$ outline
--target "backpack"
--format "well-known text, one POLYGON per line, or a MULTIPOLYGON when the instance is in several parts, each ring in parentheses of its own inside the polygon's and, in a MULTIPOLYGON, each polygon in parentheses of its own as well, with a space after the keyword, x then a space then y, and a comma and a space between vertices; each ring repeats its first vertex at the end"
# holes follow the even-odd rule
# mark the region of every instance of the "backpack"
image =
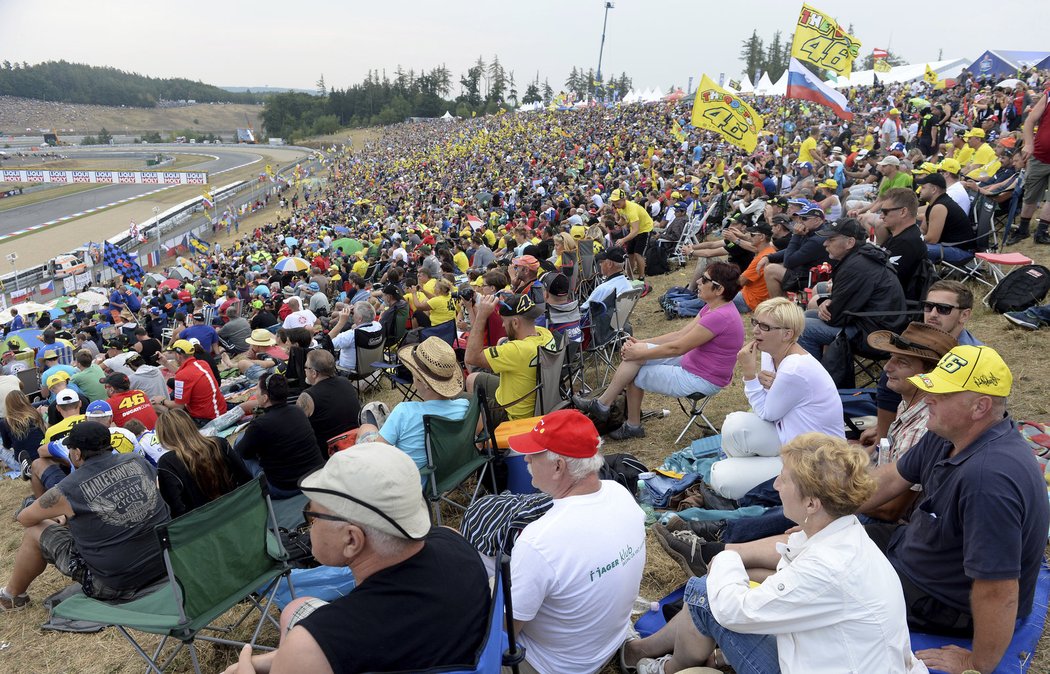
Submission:
POLYGON ((985 299, 985 304, 994 311, 1000 314, 1013 311, 1022 311, 1041 302, 1050 290, 1050 269, 1042 265, 1031 264, 1023 266, 1013 271, 1000 281, 985 299))
POLYGON ((599 477, 603 480, 613 480, 625 487, 632 495, 637 496, 638 479, 640 474, 648 471, 647 467, 633 455, 626 453, 605 455, 605 463, 600 470, 599 477))
POLYGON ((929 287, 940 278, 935 266, 929 258, 924 256, 916 269, 914 275, 904 283, 905 298, 910 301, 914 302, 926 297, 929 287))

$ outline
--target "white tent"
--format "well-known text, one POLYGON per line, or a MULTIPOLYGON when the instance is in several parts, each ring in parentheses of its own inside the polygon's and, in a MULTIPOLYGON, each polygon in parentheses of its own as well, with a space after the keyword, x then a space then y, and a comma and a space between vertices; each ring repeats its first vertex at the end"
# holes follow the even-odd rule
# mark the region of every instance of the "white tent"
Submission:
POLYGON ((454 118, 450 113, 450 112, 446 110, 446 113, 439 119, 446 120, 453 120, 454 118))
POLYGON ((758 95, 767 95, 772 93, 773 84, 769 77, 768 72, 764 72, 759 80, 759 82, 754 85, 754 93, 758 95))
MULTIPOLYGON (((874 70, 854 71, 848 79, 841 77, 831 85, 837 88, 842 88, 852 86, 871 86, 874 82, 874 77, 877 75, 880 82, 889 84, 909 81, 921 78, 925 74, 927 62, 892 67, 889 73, 878 73, 874 70)), ((969 63, 967 59, 957 58, 927 63, 931 69, 938 74, 939 79, 956 78, 969 63)))
POLYGON ((655 87, 651 92, 647 102, 656 102, 661 100, 664 96, 664 95, 660 87, 655 87))
POLYGON ((780 79, 774 84, 772 86, 769 93, 773 95, 785 96, 787 91, 788 77, 788 73, 786 70, 780 79))
POLYGON ((744 75, 740 83, 739 93, 754 93, 755 88, 750 79, 748 75, 744 75))

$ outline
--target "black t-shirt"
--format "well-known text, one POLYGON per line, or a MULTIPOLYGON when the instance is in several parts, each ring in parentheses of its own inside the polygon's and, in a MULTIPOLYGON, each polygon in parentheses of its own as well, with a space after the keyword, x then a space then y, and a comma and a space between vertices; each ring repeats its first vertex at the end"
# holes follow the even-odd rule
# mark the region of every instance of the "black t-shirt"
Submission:
POLYGON ((359 426, 360 407, 356 387, 344 377, 337 376, 319 380, 301 395, 309 395, 313 402, 313 411, 309 419, 323 458, 327 457, 327 441, 334 437, 359 426))
POLYGON ((934 206, 944 206, 947 211, 939 242, 942 245, 954 246, 966 250, 976 250, 977 243, 970 219, 966 213, 951 197, 944 193, 926 208, 926 222, 930 222, 930 212, 934 206))
POLYGON ((490 599, 486 574, 477 552, 458 534, 445 528, 433 528, 427 537, 423 550, 402 563, 375 573, 346 596, 318 609, 299 623, 317 641, 335 674, 355 674, 363 672, 410 671, 439 666, 470 664, 485 635, 490 609, 490 599))
POLYGON ((269 482, 281 489, 288 490, 297 489, 299 479, 323 466, 324 461, 317 445, 313 429, 303 410, 294 405, 280 404, 266 408, 249 423, 237 444, 236 449, 241 458, 248 460, 258 460, 269 482))
MULTIPOLYGON (((884 242, 883 247, 890 255, 890 261, 894 264, 898 278, 903 288, 907 289, 921 262, 927 255, 927 250, 918 226, 913 224, 898 234, 890 237, 884 242)), ((919 300, 919 297, 906 297, 910 300, 919 300)))
POLYGON ((250 325, 253 330, 258 329, 267 329, 279 323, 280 322, 274 314, 268 311, 260 310, 253 317, 250 322, 250 325))
POLYGON ((150 338, 139 342, 141 351, 140 352, 146 364, 159 367, 158 356, 162 348, 158 339, 150 338))

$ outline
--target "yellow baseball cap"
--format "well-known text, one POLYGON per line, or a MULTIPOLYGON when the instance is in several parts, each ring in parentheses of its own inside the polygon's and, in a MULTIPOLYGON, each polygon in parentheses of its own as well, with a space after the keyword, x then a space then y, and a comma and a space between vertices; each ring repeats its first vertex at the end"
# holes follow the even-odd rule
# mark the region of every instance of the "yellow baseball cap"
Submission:
POLYGON ((616 201, 626 199, 627 195, 623 189, 614 189, 610 196, 610 201, 616 201))
POLYGON ((888 115, 899 115, 900 113, 898 109, 896 108, 892 108, 888 111, 888 115))
POLYGON ((585 237, 586 233, 586 227, 582 225, 575 225, 570 228, 570 233, 573 238, 577 240, 581 240, 585 237))
POLYGON ((913 174, 920 175, 930 175, 936 173, 940 169, 939 165, 931 162, 923 162, 920 166, 912 171, 913 174))
POLYGON ((986 136, 985 131, 979 127, 975 127, 964 133, 964 138, 972 138, 970 137, 985 138, 986 136))
POLYGON ((70 380, 70 376, 67 372, 59 370, 55 372, 48 377, 45 383, 48 388, 53 386, 60 382, 70 380))
POLYGON ((830 178, 828 178, 818 184, 817 186, 832 189, 837 189, 838 185, 837 180, 830 178))
POLYGON ((943 356, 934 370, 928 373, 910 377, 909 381, 924 393, 942 394, 969 391, 992 396, 1003 397, 1009 396, 1012 385, 1012 374, 1000 355, 992 348, 985 346, 958 345, 943 356))
POLYGON ((670 195, 672 199, 681 199, 681 193, 677 191, 673 191, 670 195))
POLYGON ((194 345, 190 341, 183 339, 178 339, 166 350, 182 353, 185 355, 192 355, 195 351, 194 345))
POLYGON ((953 174, 958 174, 961 169, 960 163, 955 158, 944 158, 938 165, 938 170, 953 174))

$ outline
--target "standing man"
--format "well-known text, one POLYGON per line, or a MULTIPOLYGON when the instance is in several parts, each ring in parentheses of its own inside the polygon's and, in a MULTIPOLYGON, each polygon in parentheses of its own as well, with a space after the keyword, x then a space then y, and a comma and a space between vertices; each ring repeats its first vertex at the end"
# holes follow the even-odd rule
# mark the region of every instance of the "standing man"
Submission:
POLYGON ((208 364, 194 357, 194 346, 186 339, 178 339, 167 350, 174 352, 178 366, 175 376, 173 399, 157 396, 151 402, 161 411, 166 408, 176 408, 185 409, 198 427, 202 427, 227 411, 227 405, 212 371, 208 364))
POLYGON ((509 438, 511 449, 525 455, 534 486, 554 499, 550 510, 524 528, 514 545, 511 568, 515 628, 526 651, 525 673, 597 672, 625 639, 632 601, 636 598, 646 559, 644 517, 631 496, 619 483, 598 478, 604 460, 599 451, 600 437, 593 423, 578 410, 561 410, 544 416, 530 433, 509 438))
POLYGON ((645 208, 634 202, 628 201, 626 193, 623 189, 614 189, 609 197, 613 206, 625 220, 630 230, 625 236, 615 241, 614 245, 621 246, 625 248, 634 269, 634 275, 636 279, 645 282, 645 268, 644 253, 650 234, 653 229, 653 220, 645 208))
POLYGON ((1022 206, 1018 228, 1008 243, 1015 243, 1029 237, 1031 220, 1042 202, 1041 208, 1034 239, 1036 244, 1050 244, 1050 159, 1050 89, 1041 94, 1038 101, 1028 113, 1023 126, 1023 155, 1027 160, 1022 206), (1035 132, 1035 126, 1039 127, 1037 135, 1035 132))

